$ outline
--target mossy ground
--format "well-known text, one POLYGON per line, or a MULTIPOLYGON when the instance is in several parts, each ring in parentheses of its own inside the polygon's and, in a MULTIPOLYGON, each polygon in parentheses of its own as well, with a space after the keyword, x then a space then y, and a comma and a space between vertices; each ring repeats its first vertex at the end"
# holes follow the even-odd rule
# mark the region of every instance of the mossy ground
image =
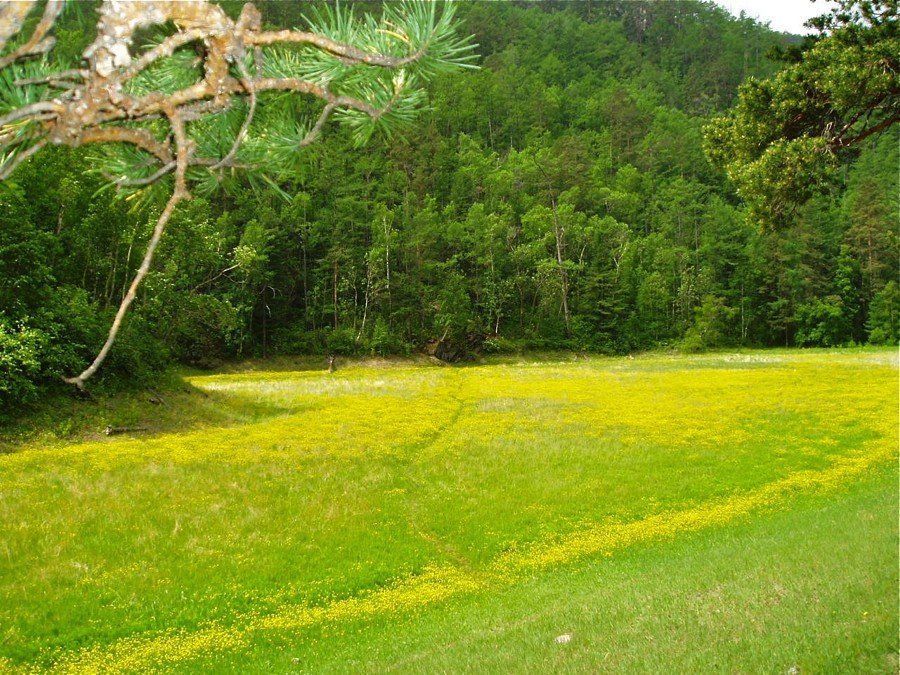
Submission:
POLYGON ((770 670, 897 670, 897 352, 862 350, 573 359, 509 360, 451 369, 407 364, 350 365, 331 373, 282 364, 179 378, 153 406, 138 396, 71 409, 43 432, 16 426, 0 464, 0 669, 301 671, 334 670, 472 671, 637 669, 770 670), (107 424, 148 428, 130 437, 86 437, 82 430, 107 424), (565 645, 553 640, 563 632, 573 636, 565 645))

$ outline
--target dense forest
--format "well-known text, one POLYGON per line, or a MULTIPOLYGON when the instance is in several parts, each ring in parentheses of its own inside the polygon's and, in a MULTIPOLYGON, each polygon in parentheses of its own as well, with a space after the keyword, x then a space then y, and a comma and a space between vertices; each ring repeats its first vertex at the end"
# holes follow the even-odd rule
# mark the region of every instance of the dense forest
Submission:
MULTIPOLYGON (((898 341, 898 135, 896 129, 868 138, 831 186, 794 210, 779 229, 763 227, 704 149, 704 125, 734 104, 740 82, 778 72, 792 38, 705 2, 612 2, 464 3, 458 8, 463 30, 478 42, 479 68, 433 79, 428 112, 397 136, 374 138, 361 150, 348 132, 328 128, 320 144, 298 153, 294 180, 261 183, 234 177, 225 189, 181 204, 140 295, 102 374, 107 383, 142 380, 173 361, 206 367, 231 358, 280 354, 387 355, 429 351, 446 360, 519 349, 568 349, 618 353, 668 346, 688 351, 741 346, 830 346, 898 341)), ((92 359, 138 264, 161 202, 119 198, 93 170, 91 148, 46 151, 20 169, 0 193, 0 403, 25 402, 92 359)), ((261 3, 264 19, 276 25, 300 25, 303 6, 290 3, 261 3)), ((84 40, 75 20, 56 31, 62 48, 78 49, 84 40)))

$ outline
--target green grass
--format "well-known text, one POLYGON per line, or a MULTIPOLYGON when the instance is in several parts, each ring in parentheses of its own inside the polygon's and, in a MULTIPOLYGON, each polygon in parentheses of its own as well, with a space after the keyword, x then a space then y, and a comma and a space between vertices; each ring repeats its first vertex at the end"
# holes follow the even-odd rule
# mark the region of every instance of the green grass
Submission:
POLYGON ((894 351, 864 350, 572 359, 508 360, 455 369, 392 363, 350 365, 331 374, 280 363, 174 380, 154 405, 141 395, 75 405, 54 416, 46 411, 9 429, 0 461, 0 668, 93 670, 358 671, 662 670, 773 671, 891 671, 897 670, 897 357, 894 351), (148 427, 132 437, 99 437, 104 425, 148 427), (553 641, 560 633, 573 635, 566 645, 553 641))
POLYGON ((259 642, 251 652, 202 663, 210 668, 238 669, 249 661, 257 672, 297 670, 345 670, 421 672, 491 671, 496 672, 595 672, 599 670, 671 672, 786 672, 795 665, 803 672, 897 672, 897 532, 886 516, 898 510, 893 477, 881 476, 837 498, 800 499, 793 509, 724 530, 718 528, 674 542, 638 547, 614 557, 563 568, 499 592, 480 594, 430 608, 411 617, 395 617, 344 627, 327 627, 311 635, 259 642), (556 636, 572 634, 569 644, 556 644, 556 636))

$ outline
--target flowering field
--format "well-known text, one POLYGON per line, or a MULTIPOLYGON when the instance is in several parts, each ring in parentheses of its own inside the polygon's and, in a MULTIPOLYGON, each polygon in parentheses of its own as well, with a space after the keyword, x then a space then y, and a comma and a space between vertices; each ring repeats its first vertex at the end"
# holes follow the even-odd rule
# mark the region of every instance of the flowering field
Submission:
POLYGON ((129 414, 150 428, 144 433, 74 441, 46 437, 24 441, 0 459, 0 670, 318 671, 329 670, 473 671, 643 669, 896 671, 898 357, 894 351, 798 352, 780 351, 700 356, 503 361, 458 368, 389 364, 348 366, 337 371, 252 369, 184 378, 192 393, 129 414), (167 420, 164 431, 154 428, 154 415, 167 420))

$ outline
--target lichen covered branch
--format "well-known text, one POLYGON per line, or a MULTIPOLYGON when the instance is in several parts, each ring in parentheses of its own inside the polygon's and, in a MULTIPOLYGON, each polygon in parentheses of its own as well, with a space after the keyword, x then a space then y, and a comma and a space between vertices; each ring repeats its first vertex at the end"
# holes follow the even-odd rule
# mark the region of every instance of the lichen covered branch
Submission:
MULTIPOLYGON (((4 68, 21 58, 47 52, 51 49, 55 41, 48 34, 64 6, 63 0, 48 0, 45 6, 43 15, 29 39, 10 53, 0 58, 0 68, 4 68)), ((21 25, 34 3, 32 0, 15 0, 4 3, 0 15, 0 48, 4 47, 7 40, 21 29, 21 25)))
POLYGON ((185 178, 189 160, 189 143, 185 135, 184 124, 178 112, 173 108, 168 108, 167 113, 175 140, 176 148, 175 171, 175 187, 157 221, 140 266, 120 304, 104 344, 92 363, 80 374, 71 378, 65 378, 66 382, 74 385, 80 389, 84 389, 84 383, 95 373, 106 358, 116 338, 128 309, 136 297, 138 288, 149 271, 156 250, 166 226, 179 202, 189 197, 185 178))

